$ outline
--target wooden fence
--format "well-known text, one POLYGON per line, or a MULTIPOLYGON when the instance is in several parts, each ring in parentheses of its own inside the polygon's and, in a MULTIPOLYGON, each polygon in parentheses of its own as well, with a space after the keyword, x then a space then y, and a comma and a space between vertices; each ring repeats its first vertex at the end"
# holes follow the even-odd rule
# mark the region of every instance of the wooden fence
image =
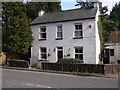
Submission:
POLYGON ((74 72, 83 72, 94 73, 109 74, 116 74, 120 73, 120 65, 118 64, 119 65, 114 65, 100 64, 68 64, 54 63, 42 63, 42 69, 45 70, 50 70, 59 71, 74 72))
POLYGON ((29 62, 28 61, 20 60, 9 60, 8 62, 8 66, 12 67, 16 67, 27 68, 29 67, 29 62))
POLYGON ((107 74, 120 74, 120 64, 105 64, 104 67, 104 73, 107 74))

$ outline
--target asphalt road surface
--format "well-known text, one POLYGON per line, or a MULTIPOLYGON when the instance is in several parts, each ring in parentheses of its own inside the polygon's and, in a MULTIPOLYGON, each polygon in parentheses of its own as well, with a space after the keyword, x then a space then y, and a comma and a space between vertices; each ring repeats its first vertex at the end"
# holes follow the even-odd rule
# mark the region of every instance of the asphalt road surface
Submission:
POLYGON ((78 76, 63 74, 58 74, 42 72, 27 71, 19 70, 3 69, 2 70, 2 88, 118 88, 118 78, 111 78, 95 77, 90 77, 92 76, 86 77, 78 76))

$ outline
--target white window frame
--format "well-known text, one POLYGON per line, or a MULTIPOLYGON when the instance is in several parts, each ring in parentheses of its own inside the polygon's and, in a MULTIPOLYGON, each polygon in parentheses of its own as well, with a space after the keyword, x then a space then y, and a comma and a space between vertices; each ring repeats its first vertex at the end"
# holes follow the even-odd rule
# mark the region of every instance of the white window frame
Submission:
POLYGON ((39 59, 42 60, 47 60, 47 48, 45 47, 40 47, 39 52, 39 59), (42 48, 46 49, 46 52, 42 52, 41 50, 42 48), (42 55, 46 55, 46 58, 42 58, 42 55))
POLYGON ((39 39, 43 39, 46 40, 47 36, 46 30, 44 31, 46 32, 41 31, 41 28, 45 28, 46 29, 46 27, 47 26, 40 26, 39 29, 39 39), (41 36, 42 34, 46 34, 46 38, 42 38, 41 36))
POLYGON ((60 25, 56 25, 56 38, 58 39, 62 39, 63 37, 63 31, 62 24, 58 24, 60 25), (61 37, 58 37, 58 33, 61 33, 61 37), (61 31, 58 30, 61 25, 61 31))
MULTIPOLYGON (((81 46, 77 46, 75 47, 74 48, 74 56, 77 60, 78 59, 80 58, 77 58, 75 57, 77 53, 77 55, 82 55, 83 58, 83 47, 81 46), (78 53, 76 51, 77 48, 81 48, 82 50, 82 52, 78 53)), ((83 59, 80 59, 82 62, 83 62, 83 59)))
POLYGON ((74 26, 74 36, 73 34, 74 38, 83 38, 83 25, 82 23, 75 23, 74 26), (76 25, 82 25, 82 28, 77 30, 76 29, 76 25), (75 35, 75 32, 79 32, 82 33, 82 35, 78 36, 75 35))

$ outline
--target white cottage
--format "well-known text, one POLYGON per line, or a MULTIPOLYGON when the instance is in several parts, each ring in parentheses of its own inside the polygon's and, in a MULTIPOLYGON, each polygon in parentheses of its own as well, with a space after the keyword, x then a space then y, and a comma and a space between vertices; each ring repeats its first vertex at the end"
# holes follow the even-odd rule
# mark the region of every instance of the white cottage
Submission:
POLYGON ((99 12, 98 3, 95 3, 93 8, 86 8, 69 10, 56 12, 49 13, 43 14, 43 12, 40 12, 38 17, 32 22, 31 23, 31 27, 33 34, 34 39, 33 44, 33 46, 31 50, 31 62, 30 60, 31 65, 35 64, 36 63, 38 64, 45 61, 52 62, 57 62, 59 59, 64 58, 78 58, 84 62, 82 63, 98 64, 99 60, 100 48, 100 41, 98 31, 98 24, 97 26, 99 12))

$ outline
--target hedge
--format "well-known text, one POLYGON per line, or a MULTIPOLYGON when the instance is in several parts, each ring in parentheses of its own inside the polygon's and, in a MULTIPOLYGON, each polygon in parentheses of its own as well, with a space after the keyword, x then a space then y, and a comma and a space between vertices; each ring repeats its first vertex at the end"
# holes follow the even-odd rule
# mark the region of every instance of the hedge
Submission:
POLYGON ((61 59, 57 62, 60 63, 81 63, 83 62, 79 59, 71 58, 63 58, 65 59, 61 59))

